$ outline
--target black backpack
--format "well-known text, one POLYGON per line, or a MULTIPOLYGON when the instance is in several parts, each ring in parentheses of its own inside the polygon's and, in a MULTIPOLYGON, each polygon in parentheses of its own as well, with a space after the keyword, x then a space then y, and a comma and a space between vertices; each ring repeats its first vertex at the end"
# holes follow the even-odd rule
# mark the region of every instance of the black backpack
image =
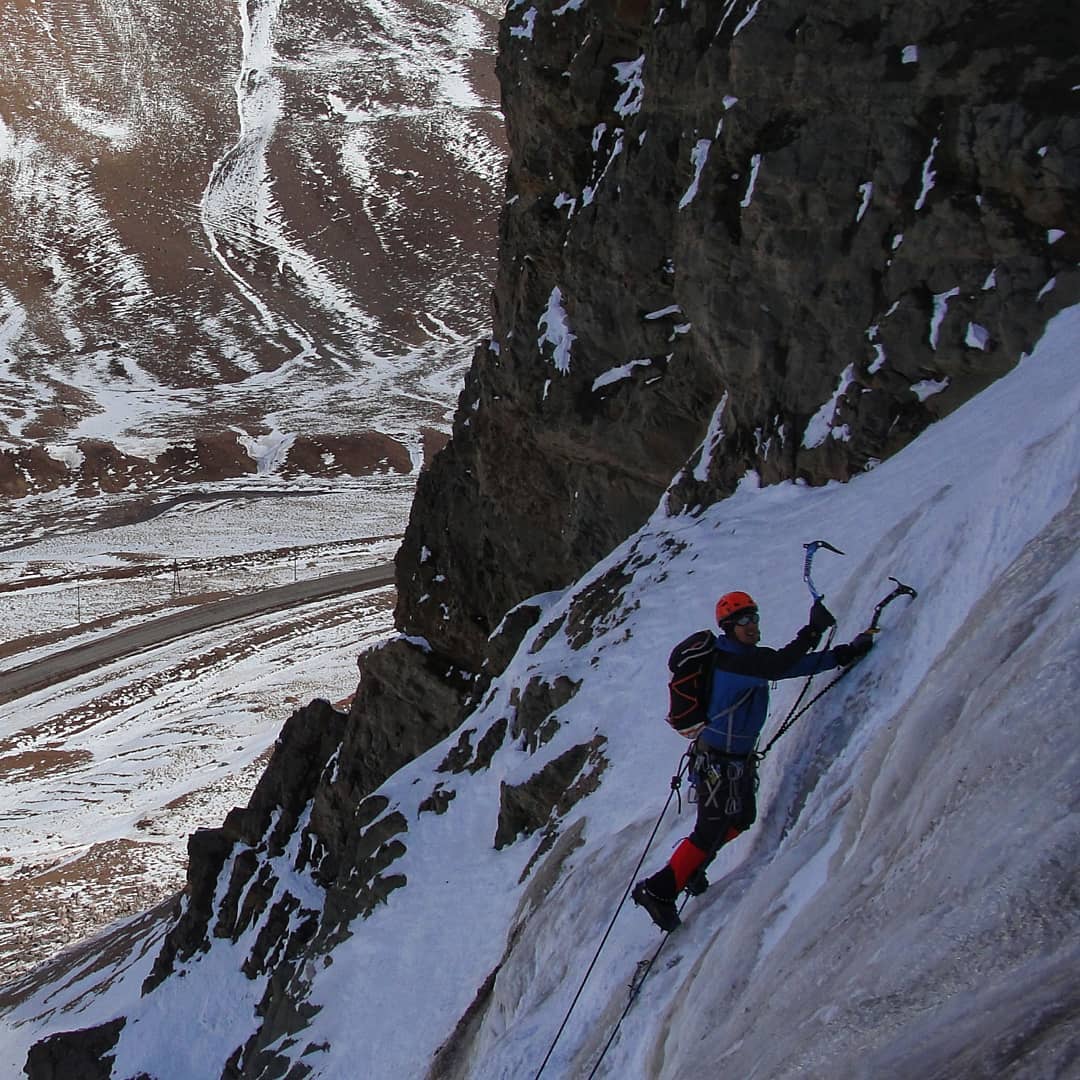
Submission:
POLYGON ((686 738, 694 739, 707 724, 709 698, 716 636, 709 630, 701 630, 688 637, 675 646, 670 655, 668 665, 672 674, 669 683, 669 708, 666 719, 670 726, 686 738))

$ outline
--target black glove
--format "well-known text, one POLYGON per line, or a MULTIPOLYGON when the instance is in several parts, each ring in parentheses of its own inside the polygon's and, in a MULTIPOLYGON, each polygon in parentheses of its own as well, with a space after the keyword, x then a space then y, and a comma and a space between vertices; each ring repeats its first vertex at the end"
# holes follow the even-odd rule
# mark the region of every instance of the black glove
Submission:
POLYGON ((863 632, 849 643, 836 646, 833 650, 834 655, 841 667, 849 666, 866 655, 874 645, 874 637, 869 633, 863 632))
POLYGON ((812 648, 816 648, 826 630, 835 625, 836 621, 834 617, 825 606, 821 600, 815 600, 811 609, 808 622, 799 635, 808 639, 812 648))
POLYGON ((810 611, 808 625, 819 637, 827 630, 836 625, 836 619, 821 600, 815 600, 810 611))

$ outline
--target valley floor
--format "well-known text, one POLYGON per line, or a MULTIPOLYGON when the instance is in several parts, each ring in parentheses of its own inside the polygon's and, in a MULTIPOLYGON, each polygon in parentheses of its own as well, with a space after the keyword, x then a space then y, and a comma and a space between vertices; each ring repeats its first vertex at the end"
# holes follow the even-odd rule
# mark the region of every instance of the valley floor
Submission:
POLYGON ((316 697, 344 703, 357 686, 356 655, 392 631, 393 586, 325 598, 280 612, 256 614, 179 638, 4 702, 13 670, 157 621, 231 595, 258 598, 269 590, 330 575, 388 565, 394 554, 408 507, 406 485, 390 489, 379 507, 358 512, 356 493, 313 494, 312 499, 222 499, 185 503, 138 525, 50 539, 7 551, 0 560, 0 978, 6 982, 121 917, 151 907, 184 886, 187 835, 197 828, 218 826, 233 806, 246 804, 281 726, 293 710, 316 697), (273 537, 261 527, 268 512, 276 517, 273 537))

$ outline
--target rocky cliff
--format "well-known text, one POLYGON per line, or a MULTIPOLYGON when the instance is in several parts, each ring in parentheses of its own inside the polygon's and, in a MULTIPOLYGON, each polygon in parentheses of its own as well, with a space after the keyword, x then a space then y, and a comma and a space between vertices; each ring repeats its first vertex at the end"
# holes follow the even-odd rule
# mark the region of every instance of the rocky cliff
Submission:
POLYGON ((478 348, 459 405, 451 446, 422 479, 399 565, 399 623, 473 669, 505 611, 524 597, 566 584, 648 516, 677 472, 673 504, 690 508, 723 497, 751 469, 766 481, 843 479, 887 456, 1004 371, 1060 306, 1077 295, 1080 124, 1073 57, 1079 16, 1057 4, 884 4, 879 2, 659 4, 619 1, 511 5, 501 27, 499 68, 511 150, 491 339, 478 348))
MULTIPOLYGON (((525 685, 503 721, 481 733, 462 722, 540 611, 527 598, 568 585, 647 519, 667 490, 668 510, 687 511, 722 499, 752 470, 764 481, 845 479, 887 457, 1009 368, 1055 312, 1080 297, 1080 95, 1071 69, 1080 16, 1055 3, 954 3, 787 2, 661 3, 574 1, 511 5, 501 26, 499 67, 511 150, 491 337, 479 345, 459 403, 452 440, 422 477, 398 566, 398 640, 364 658, 360 690, 348 716, 316 702, 290 720, 250 807, 192 840, 188 890, 145 993, 220 940, 263 926, 244 970, 265 982, 261 1028, 236 1048, 227 1076, 280 1076, 277 1052, 303 1038, 311 963, 328 956, 354 920, 406 882, 393 868, 410 826, 371 794, 396 768, 462 726, 423 808, 439 815, 454 797, 450 777, 483 768, 507 736, 534 750, 551 735, 544 723, 576 686, 525 685), (308 868, 326 894, 320 911, 288 892, 283 867, 308 868)), ((503 790, 507 837, 534 830, 569 789, 587 792, 605 769, 601 741, 549 762, 528 790, 503 790)), ((618 570, 587 592, 567 619, 581 641, 620 593, 618 570)), ((38 1049, 37 1062, 65 1059, 73 1042, 65 1035, 38 1049)), ((100 1057, 120 1034, 112 1028, 89 1035, 100 1057)))

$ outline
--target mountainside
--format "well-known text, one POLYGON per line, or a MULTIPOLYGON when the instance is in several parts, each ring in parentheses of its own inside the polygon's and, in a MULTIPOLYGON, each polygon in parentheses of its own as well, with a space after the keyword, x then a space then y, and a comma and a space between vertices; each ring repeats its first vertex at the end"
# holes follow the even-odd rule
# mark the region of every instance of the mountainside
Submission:
POLYGON ((451 447, 420 481, 411 528, 400 557, 398 623, 474 671, 506 609, 533 593, 564 585, 645 520, 677 471, 685 469, 672 498, 688 508, 728 495, 749 468, 766 480, 846 478, 887 455, 1003 372, 1033 343, 1047 317, 1080 296, 1078 81, 1074 61, 1080 14, 1059 4, 878 2, 622 3, 511 4, 501 27, 499 67, 511 150, 491 340, 477 350, 460 403, 451 447))
POLYGON ((467 4, 201 0, 189 5, 122 0, 17 0, 0 10, 0 495, 17 499, 7 543, 56 516, 25 496, 56 491, 73 517, 90 509, 78 501, 104 492, 111 502, 145 500, 159 487, 279 474, 291 480, 411 471, 432 447, 423 432, 446 432, 455 387, 473 342, 484 329, 494 258, 494 213, 504 169, 504 146, 491 53, 495 7, 482 1, 467 4))
MULTIPOLYGON (((762 606, 769 641, 785 641, 805 617, 801 542, 824 534, 849 553, 820 573, 845 634, 857 632, 894 574, 921 590, 915 604, 891 608, 880 646, 774 750, 763 773, 760 823, 712 867, 715 882, 656 968, 602 1066, 602 1076, 681 1076, 708 1060, 732 1075, 1067 1075, 1076 1062, 1075 752, 1068 733, 1076 686, 1077 383, 1080 84, 1070 70, 1078 16, 1055 5, 823 3, 613 4, 512 5, 502 23, 499 69, 511 151, 491 336, 476 349, 447 447, 421 477, 398 567, 397 639, 363 657, 361 686, 348 714, 316 701, 290 718, 250 805, 191 838, 188 887, 174 905, 130 922, 3 991, 5 1060, 17 1068, 32 1041, 30 1076, 504 1076, 534 1073, 551 1048, 551 1075, 587 1075, 624 1008, 626 983, 658 939, 641 912, 624 911, 559 1044, 552 1043, 657 819, 681 745, 663 725, 667 651, 681 635, 706 623, 718 592, 748 587, 762 606)), ((667 817, 650 858, 658 861, 689 825, 667 817)), ((795 696, 777 694, 777 718, 795 696)))

